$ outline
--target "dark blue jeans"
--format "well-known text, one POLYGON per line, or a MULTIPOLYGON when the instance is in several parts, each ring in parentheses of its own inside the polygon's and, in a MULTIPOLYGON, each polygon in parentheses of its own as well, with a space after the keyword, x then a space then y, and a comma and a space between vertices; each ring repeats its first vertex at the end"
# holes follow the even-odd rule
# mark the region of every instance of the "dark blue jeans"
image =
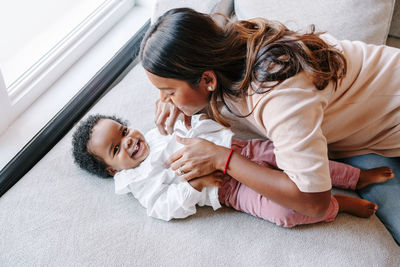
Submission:
POLYGON ((388 166, 394 171, 395 177, 381 184, 376 184, 370 185, 358 191, 361 197, 378 204, 378 210, 376 214, 384 224, 399 245, 400 245, 400 157, 393 157, 389 158, 374 154, 368 154, 339 160, 340 161, 362 169, 368 169, 383 166, 388 166))

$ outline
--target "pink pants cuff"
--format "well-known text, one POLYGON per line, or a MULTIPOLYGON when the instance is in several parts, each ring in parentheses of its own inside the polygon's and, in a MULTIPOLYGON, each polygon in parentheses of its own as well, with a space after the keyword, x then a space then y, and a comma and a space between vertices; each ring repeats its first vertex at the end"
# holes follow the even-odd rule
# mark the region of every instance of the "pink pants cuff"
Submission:
POLYGON ((330 174, 332 182, 332 185, 339 188, 356 190, 355 189, 358 182, 361 170, 352 166, 342 163, 334 161, 329 161, 330 174))

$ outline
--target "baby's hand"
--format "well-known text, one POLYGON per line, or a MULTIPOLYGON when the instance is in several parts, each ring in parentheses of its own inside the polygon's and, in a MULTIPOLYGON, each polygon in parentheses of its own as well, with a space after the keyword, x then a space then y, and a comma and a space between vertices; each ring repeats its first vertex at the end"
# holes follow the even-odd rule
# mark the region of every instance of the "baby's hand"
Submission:
POLYGON ((204 187, 211 187, 215 186, 220 188, 223 180, 222 177, 223 177, 223 173, 219 171, 214 172, 214 173, 197 178, 188 181, 191 186, 198 191, 200 191, 201 192, 204 187))

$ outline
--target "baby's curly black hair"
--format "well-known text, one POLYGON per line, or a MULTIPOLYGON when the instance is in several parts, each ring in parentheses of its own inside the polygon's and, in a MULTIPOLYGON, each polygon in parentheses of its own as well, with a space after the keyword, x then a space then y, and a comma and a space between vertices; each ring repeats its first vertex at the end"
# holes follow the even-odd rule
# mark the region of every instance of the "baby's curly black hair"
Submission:
POLYGON ((111 176, 106 169, 108 167, 101 158, 95 156, 88 152, 87 145, 91 137, 93 127, 102 119, 110 119, 116 121, 122 125, 127 126, 127 122, 115 116, 111 116, 99 114, 95 114, 88 117, 88 118, 81 122, 73 134, 72 141, 72 152, 74 159, 75 163, 81 168, 91 173, 103 178, 110 178, 111 176))

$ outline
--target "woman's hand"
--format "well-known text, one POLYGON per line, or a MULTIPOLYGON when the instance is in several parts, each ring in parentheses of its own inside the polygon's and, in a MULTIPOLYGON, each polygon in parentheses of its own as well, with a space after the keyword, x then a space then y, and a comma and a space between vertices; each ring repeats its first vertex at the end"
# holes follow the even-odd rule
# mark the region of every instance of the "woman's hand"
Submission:
MULTIPOLYGON (((322 217, 326 212, 330 204, 331 194, 330 190, 323 192, 308 193, 300 191, 296 184, 283 171, 263 166, 256 163, 237 153, 232 153, 228 167, 228 174, 241 183, 246 185, 250 188, 276 202, 283 206, 293 209, 302 214, 313 217, 322 217)), ((181 180, 191 181, 192 179, 211 174, 216 170, 223 171, 230 151, 230 149, 220 146, 201 138, 185 138, 177 137, 177 141, 185 145, 184 147, 176 152, 167 160, 166 164, 179 175, 179 169, 183 172, 181 176, 181 180)))
POLYGON ((200 192, 202 191, 204 187, 221 187, 223 180, 223 173, 219 171, 216 171, 216 172, 197 178, 190 180, 189 183, 193 188, 200 192))
MULTIPOLYGON (((159 99, 156 102, 155 123, 159 131, 162 135, 165 135, 172 134, 174 130, 174 126, 179 114, 183 113, 176 107, 171 103, 167 102, 164 102, 159 99)), ((191 125, 191 117, 184 115, 184 122, 187 129, 190 129, 191 125)))
POLYGON ((166 167, 170 167, 179 175, 181 175, 181 180, 184 181, 184 180, 188 181, 195 178, 210 174, 217 170, 223 170, 226 158, 228 157, 229 149, 216 145, 213 143, 201 138, 182 138, 177 136, 177 141, 185 145, 184 147, 173 154, 166 162, 166 167))

